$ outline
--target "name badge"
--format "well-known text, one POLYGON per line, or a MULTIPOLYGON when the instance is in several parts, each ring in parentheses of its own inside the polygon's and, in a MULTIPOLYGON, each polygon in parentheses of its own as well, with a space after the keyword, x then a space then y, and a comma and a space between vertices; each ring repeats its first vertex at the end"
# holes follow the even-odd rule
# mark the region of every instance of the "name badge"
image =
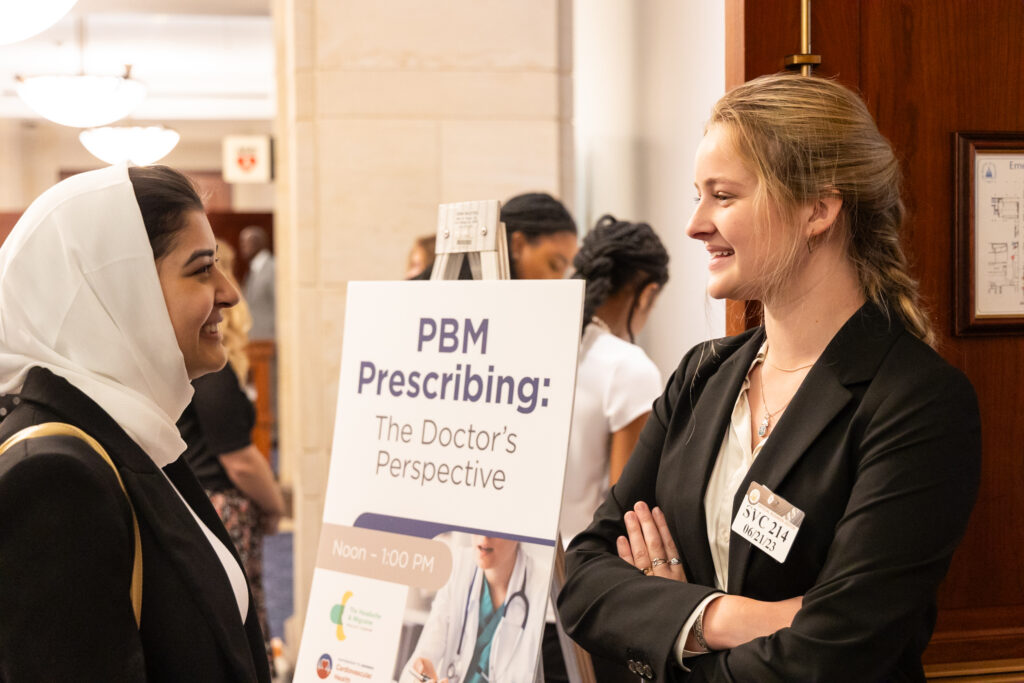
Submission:
POLYGON ((805 513, 757 482, 751 482, 747 492, 742 501, 731 528, 736 533, 780 563, 785 561, 805 517, 805 513))

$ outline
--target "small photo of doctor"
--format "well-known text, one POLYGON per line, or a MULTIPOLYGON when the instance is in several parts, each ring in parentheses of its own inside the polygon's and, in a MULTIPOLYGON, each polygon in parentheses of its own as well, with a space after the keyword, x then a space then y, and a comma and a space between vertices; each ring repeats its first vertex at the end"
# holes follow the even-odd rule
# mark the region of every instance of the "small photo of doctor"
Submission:
POLYGON ((551 549, 501 537, 452 533, 453 568, 451 578, 435 595, 415 649, 401 669, 400 683, 520 683, 533 680, 539 653, 549 586, 551 549))

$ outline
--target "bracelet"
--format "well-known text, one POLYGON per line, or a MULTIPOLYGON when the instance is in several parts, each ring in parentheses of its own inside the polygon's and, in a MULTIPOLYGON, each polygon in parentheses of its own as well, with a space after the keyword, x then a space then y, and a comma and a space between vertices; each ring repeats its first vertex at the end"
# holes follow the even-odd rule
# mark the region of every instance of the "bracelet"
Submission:
POLYGON ((703 626, 704 608, 702 608, 701 611, 693 625, 692 631, 698 646, 705 652, 710 652, 711 650, 704 636, 703 626))

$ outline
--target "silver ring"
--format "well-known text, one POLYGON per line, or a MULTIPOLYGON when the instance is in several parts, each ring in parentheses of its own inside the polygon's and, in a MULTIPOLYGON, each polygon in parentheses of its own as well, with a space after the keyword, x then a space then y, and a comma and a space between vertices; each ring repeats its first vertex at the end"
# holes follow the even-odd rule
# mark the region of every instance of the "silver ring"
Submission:
POLYGON ((668 560, 668 564, 671 565, 677 565, 681 564, 679 558, 673 557, 668 560))
POLYGON ((651 568, 652 570, 657 567, 663 564, 665 564, 668 562, 664 559, 658 558, 653 558, 652 561, 651 568))

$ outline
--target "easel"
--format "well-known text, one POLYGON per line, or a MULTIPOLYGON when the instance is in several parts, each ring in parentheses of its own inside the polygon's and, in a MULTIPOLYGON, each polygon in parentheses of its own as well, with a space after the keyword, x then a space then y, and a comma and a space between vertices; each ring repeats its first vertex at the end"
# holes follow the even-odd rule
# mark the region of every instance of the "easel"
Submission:
MULTIPOLYGON (((439 206, 434 265, 430 280, 458 280, 464 258, 468 261, 473 280, 507 280, 511 278, 505 225, 500 220, 501 203, 498 199, 444 204, 439 206)), ((559 615, 555 609, 556 625, 563 657, 570 683, 595 683, 595 678, 589 654, 568 637, 561 625, 559 615)), ((553 575, 550 588, 550 601, 553 606, 565 579, 564 553, 561 536, 557 533, 553 575)), ((534 683, 544 683, 543 659, 539 652, 534 683)))
POLYGON ((443 204, 439 205, 434 264, 430 280, 457 280, 465 257, 468 261, 474 280, 509 280, 510 275, 505 226, 500 220, 500 201, 496 200, 477 201, 443 204))

